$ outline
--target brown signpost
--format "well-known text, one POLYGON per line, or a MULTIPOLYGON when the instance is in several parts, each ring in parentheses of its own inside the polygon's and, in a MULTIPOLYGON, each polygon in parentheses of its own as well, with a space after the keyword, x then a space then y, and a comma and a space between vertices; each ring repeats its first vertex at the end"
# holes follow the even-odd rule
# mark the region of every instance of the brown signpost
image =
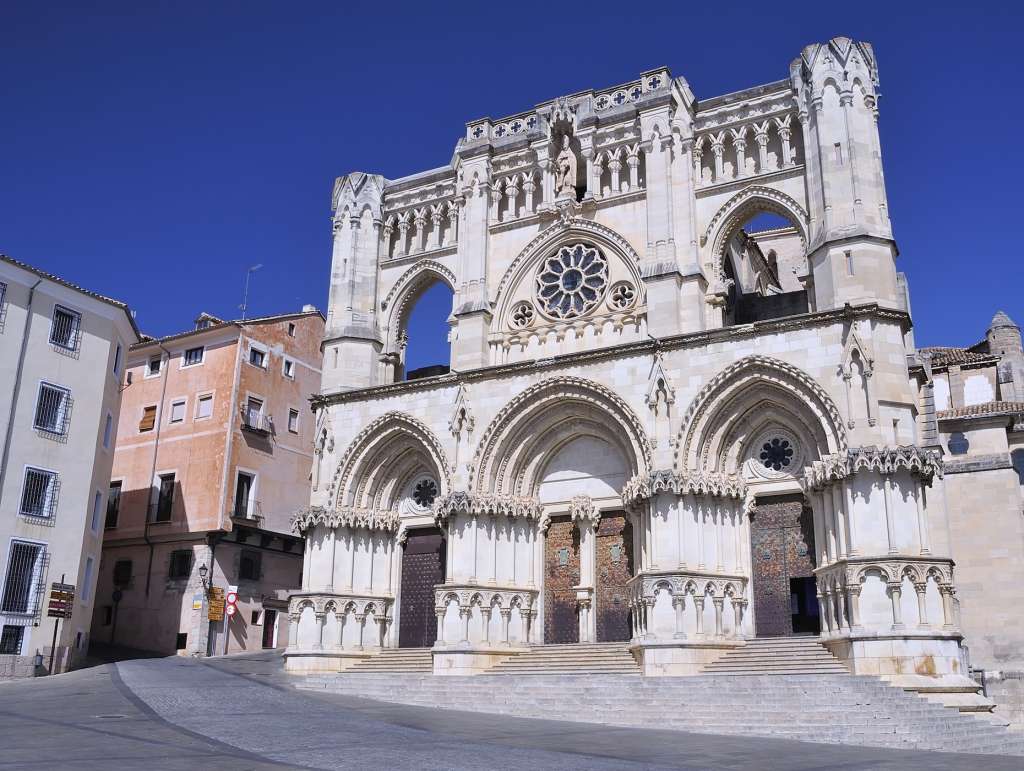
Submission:
POLYGON ((52 583, 48 605, 47 616, 55 618, 49 666, 49 673, 53 675, 54 657, 60 620, 71 618, 73 614, 75 591, 75 585, 64 583, 65 574, 61 574, 61 581, 52 583))
POLYGON ((208 598, 209 602, 208 607, 208 621, 222 621, 224 617, 225 599, 225 593, 223 588, 217 587, 211 587, 209 591, 208 598))

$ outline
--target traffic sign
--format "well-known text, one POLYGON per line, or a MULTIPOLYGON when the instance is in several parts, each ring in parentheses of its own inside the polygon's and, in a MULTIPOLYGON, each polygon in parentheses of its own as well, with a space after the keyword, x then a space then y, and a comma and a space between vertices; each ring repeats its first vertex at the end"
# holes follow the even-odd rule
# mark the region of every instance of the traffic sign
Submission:
POLYGON ((226 599, 227 603, 232 605, 236 604, 237 600, 237 592, 227 592, 226 599))
POLYGON ((229 617, 234 615, 237 611, 237 606, 231 604, 226 607, 225 612, 229 617))

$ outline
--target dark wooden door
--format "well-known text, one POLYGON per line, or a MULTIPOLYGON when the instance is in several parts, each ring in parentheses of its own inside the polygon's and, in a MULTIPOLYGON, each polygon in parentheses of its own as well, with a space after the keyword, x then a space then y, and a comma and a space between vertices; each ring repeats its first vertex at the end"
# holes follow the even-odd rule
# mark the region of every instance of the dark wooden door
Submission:
POLYGON ((275 641, 276 624, 277 618, 277 610, 265 609, 264 613, 262 635, 262 647, 266 649, 274 647, 275 641))
POLYGON ((758 503, 751 517, 751 538, 755 626, 757 636, 783 636, 816 630, 817 618, 816 608, 810 609, 806 595, 807 578, 813 580, 814 560, 813 520, 810 508, 805 506, 803 495, 775 497, 758 503))
POLYGON ((580 583, 580 570, 578 531, 569 517, 553 517, 545 541, 545 571, 544 640, 550 644, 579 642, 579 628, 575 586, 580 583))
POLYGON ((632 540, 632 527, 624 513, 615 512, 602 515, 596 535, 596 622, 597 642, 627 641, 631 639, 632 633, 627 587, 628 582, 634 575, 632 540))
POLYGON ((445 544, 439 528, 410 530, 403 552, 399 622, 399 648, 413 648, 432 647, 436 639, 437 623, 435 608, 435 586, 445 581, 445 544))

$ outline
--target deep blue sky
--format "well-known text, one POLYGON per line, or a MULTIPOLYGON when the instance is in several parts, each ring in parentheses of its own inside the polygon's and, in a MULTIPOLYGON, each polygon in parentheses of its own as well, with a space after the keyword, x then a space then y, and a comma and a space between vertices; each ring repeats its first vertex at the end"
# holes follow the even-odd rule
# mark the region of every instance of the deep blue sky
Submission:
POLYGON ((235 317, 247 265, 263 263, 250 288, 250 314, 295 310, 307 301, 325 307, 330 254, 329 196, 335 176, 357 169, 395 177, 447 163, 468 119, 509 114, 560 94, 619 83, 662 63, 687 78, 699 99, 786 77, 789 63, 805 44, 842 34, 873 42, 880 63, 882 140, 891 213, 901 251, 900 268, 909 274, 918 344, 969 344, 980 338, 997 307, 1022 322, 1020 251, 1013 229, 1020 219, 1021 125, 1020 3, 915 4, 629 3, 296 3, 224 2, 60 4, 5 0, 0 5, 0 174, 0 251, 131 303, 144 330, 155 335, 182 330, 200 310, 235 317))

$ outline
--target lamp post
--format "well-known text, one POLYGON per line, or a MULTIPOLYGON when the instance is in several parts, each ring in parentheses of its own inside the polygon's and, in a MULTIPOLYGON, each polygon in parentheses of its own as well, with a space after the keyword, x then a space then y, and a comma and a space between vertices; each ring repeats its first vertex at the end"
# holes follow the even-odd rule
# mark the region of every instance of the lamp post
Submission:
POLYGON ((248 268, 246 275, 243 302, 240 307, 241 313, 241 319, 245 321, 247 308, 247 298, 250 279, 251 275, 262 267, 262 264, 257 264, 248 268))

